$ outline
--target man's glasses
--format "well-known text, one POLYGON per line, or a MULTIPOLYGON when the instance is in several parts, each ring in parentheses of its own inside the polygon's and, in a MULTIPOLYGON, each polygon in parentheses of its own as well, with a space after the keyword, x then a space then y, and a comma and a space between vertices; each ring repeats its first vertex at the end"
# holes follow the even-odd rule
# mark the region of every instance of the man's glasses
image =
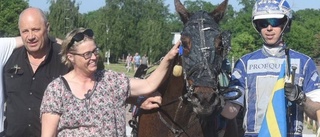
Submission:
POLYGON ((82 56, 85 60, 86 58, 86 60, 91 58, 93 54, 96 56, 100 55, 99 54, 99 48, 95 48, 93 51, 89 51, 82 54, 78 53, 75 53, 69 52, 70 54, 82 56))
POLYGON ((71 49, 70 48, 74 43, 75 41, 78 42, 84 39, 85 35, 92 38, 94 34, 92 30, 90 29, 86 29, 85 31, 81 32, 78 33, 73 36, 70 42, 67 47, 67 49, 71 49))
POLYGON ((271 19, 259 19, 254 21, 255 24, 257 28, 261 29, 263 28, 267 28, 269 25, 273 27, 277 27, 281 26, 285 24, 287 19, 285 18, 279 19, 273 18, 269 18, 271 19))

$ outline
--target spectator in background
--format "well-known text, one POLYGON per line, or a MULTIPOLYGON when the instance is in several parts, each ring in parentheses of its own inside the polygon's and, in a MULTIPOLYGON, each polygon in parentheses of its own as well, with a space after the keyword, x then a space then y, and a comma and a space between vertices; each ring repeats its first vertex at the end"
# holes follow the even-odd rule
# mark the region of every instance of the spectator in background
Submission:
POLYGON ((134 54, 136 55, 133 57, 134 69, 135 73, 136 71, 141 64, 141 57, 138 52, 134 54))
POLYGON ((140 78, 144 78, 144 77, 146 74, 148 67, 148 62, 149 64, 148 60, 148 58, 145 53, 144 55, 141 59, 141 64, 137 69, 135 73, 134 77, 140 78))
POLYGON ((148 58, 145 53, 144 55, 141 59, 141 65, 144 65, 148 67, 149 61, 148 63, 148 58))
POLYGON ((132 60, 133 58, 131 54, 129 52, 126 58, 126 68, 127 72, 130 72, 132 64, 132 60))
MULTIPOLYGON (((139 65, 135 71, 134 78, 138 78, 143 79, 146 74, 148 66, 148 58, 145 53, 143 57, 142 56, 140 63, 141 61, 141 65, 139 65)), ((130 112, 132 112, 134 107, 135 107, 135 106, 131 104, 129 111, 130 112)))
POLYGON ((138 70, 140 74, 140 78, 143 78, 145 75, 148 68, 148 63, 149 65, 148 58, 145 53, 144 55, 141 59, 141 64, 137 70, 136 72, 136 74, 138 70))

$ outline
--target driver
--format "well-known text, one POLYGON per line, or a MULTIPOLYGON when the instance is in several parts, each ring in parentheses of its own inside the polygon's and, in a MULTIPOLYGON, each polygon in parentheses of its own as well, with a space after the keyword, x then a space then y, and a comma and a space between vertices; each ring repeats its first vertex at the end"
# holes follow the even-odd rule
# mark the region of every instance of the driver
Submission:
MULTIPOLYGON (((252 23, 254 28, 260 35, 264 43, 260 49, 251 53, 246 54, 235 63, 229 87, 239 89, 242 93, 242 97, 234 101, 227 102, 221 114, 228 119, 234 118, 238 113, 241 107, 244 111, 243 127, 245 132, 243 136, 248 136, 253 137, 258 136, 264 117, 271 94, 277 80, 280 71, 281 65, 286 59, 284 47, 289 47, 283 40, 283 35, 290 31, 292 19, 292 11, 287 1, 285 0, 257 0, 253 8, 252 19, 252 23)), ((303 111, 312 119, 316 119, 316 110, 320 110, 320 84, 319 75, 314 61, 308 56, 290 49, 289 54, 291 62, 291 66, 296 66, 296 68, 294 83, 285 83, 285 93, 287 104, 292 104, 290 108, 291 114, 290 121, 288 121, 287 132, 288 135, 296 137, 301 137, 303 128, 303 111)), ((287 119, 289 119, 287 114, 287 119)))

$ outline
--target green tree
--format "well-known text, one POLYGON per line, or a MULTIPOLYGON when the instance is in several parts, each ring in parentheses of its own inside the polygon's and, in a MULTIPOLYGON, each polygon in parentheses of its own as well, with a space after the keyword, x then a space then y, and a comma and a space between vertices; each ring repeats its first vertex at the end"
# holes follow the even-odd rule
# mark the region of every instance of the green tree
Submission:
MULTIPOLYGON (((106 5, 98 10, 84 14, 78 14, 79 5, 72 0, 52 0, 49 13, 48 14, 51 25, 52 34, 60 37, 65 36, 64 32, 80 26, 94 29, 95 37, 97 44, 104 52, 109 49, 111 50, 111 56, 115 62, 124 55, 124 57, 129 53, 133 54, 138 51, 141 54, 147 53, 152 62, 157 61, 160 57, 164 55, 171 45, 172 36, 171 32, 180 32, 183 26, 179 16, 175 13, 168 13, 168 6, 165 6, 163 0, 153 0, 149 1, 141 0, 128 1, 118 0, 106 0, 106 5)), ((243 55, 262 47, 263 41, 259 35, 253 28, 251 20, 252 8, 254 4, 255 0, 237 0, 242 7, 239 11, 235 11, 231 5, 229 5, 223 20, 219 22, 222 30, 229 30, 232 34, 232 50, 229 57, 233 56, 237 58, 243 55)), ((293 20, 291 32, 285 35, 284 39, 288 43, 289 47, 314 57, 320 57, 319 42, 320 44, 319 36, 320 22, 316 21, 320 10, 306 9, 295 12, 293 20)), ((203 0, 187 0, 183 3, 187 9, 192 12, 194 11, 203 10, 210 12, 220 3, 214 5, 203 0)))
POLYGON ((255 38, 248 32, 244 32, 242 33, 238 33, 236 37, 232 39, 231 46, 232 44, 232 48, 230 54, 229 58, 230 57, 235 57, 233 58, 238 59, 242 56, 254 50, 255 50, 255 38))
POLYGON ((205 11, 210 12, 213 10, 214 10, 215 6, 209 2, 202 0, 190 1, 192 0, 188 0, 184 2, 184 5, 189 12, 195 12, 201 10, 205 11))
POLYGON ((230 12, 227 21, 222 24, 221 24, 223 29, 231 31, 232 35, 231 43, 232 50, 230 53, 229 58, 234 57, 237 59, 243 55, 253 51, 259 48, 261 48, 263 42, 262 41, 260 37, 258 32, 255 31, 252 25, 252 19, 251 21, 252 12, 252 8, 254 4, 255 1, 251 0, 242 0, 238 3, 244 7, 237 12, 235 11, 230 12))
POLYGON ((51 4, 49 8, 50 11, 48 15, 48 22, 49 20, 51 31, 50 29, 50 34, 56 37, 63 38, 65 37, 66 33, 67 33, 73 29, 82 26, 81 21, 81 19, 79 11, 79 4, 76 3, 75 0, 51 0, 50 2, 51 4))
POLYGON ((320 10, 308 9, 303 9, 305 10, 300 10, 294 13, 293 15, 294 15, 290 32, 286 37, 286 41, 288 42, 289 47, 296 50, 306 54, 314 58, 318 58, 320 54, 319 45, 318 40, 319 42, 320 27, 320 23, 316 17, 320 17, 320 10))
POLYGON ((122 47, 125 40, 124 37, 124 28, 126 24, 123 23, 122 19, 124 15, 124 14, 122 11, 123 3, 119 0, 106 0, 105 15, 106 18, 104 20, 107 28, 106 29, 107 40, 105 44, 104 44, 106 49, 111 49, 111 57, 112 55, 111 61, 113 62, 117 62, 117 59, 122 56, 121 53, 122 55, 121 51, 125 49, 122 47))
POLYGON ((0 37, 17 36, 19 35, 19 31, 18 26, 19 15, 22 11, 28 7, 28 2, 24 0, 18 0, 12 1, 4 0, 0 0, 0 27, 0 37))
POLYGON ((149 61, 153 62, 157 61, 166 53, 162 51, 167 51, 171 47, 171 43, 170 38, 171 40, 172 36, 168 26, 166 22, 167 15, 169 14, 168 8, 164 6, 164 2, 163 0, 160 0, 156 1, 149 1, 144 3, 144 10, 142 10, 141 20, 138 21, 138 30, 142 31, 138 32, 139 36, 140 45, 138 45, 140 50, 139 50, 141 54, 147 53, 149 57, 149 61))
MULTIPOLYGON (((91 28, 94 32, 96 44, 97 44, 102 52, 103 54, 111 48, 107 46, 108 41, 108 23, 108 16, 105 15, 106 11, 106 8, 104 7, 97 10, 98 11, 93 11, 83 15, 82 17, 84 18, 84 24, 86 25, 83 25, 84 27, 91 28)), ((102 55, 103 59, 105 59, 104 54, 102 55)))
MULTIPOLYGON (((101 27, 105 25, 107 30, 105 35, 108 35, 104 39, 104 49, 111 49, 111 55, 116 59, 124 57, 129 53, 133 54, 136 52, 142 53, 147 53, 151 62, 160 58, 159 56, 162 56, 164 52, 163 48, 165 45, 169 45, 170 40, 168 40, 170 36, 170 32, 167 26, 166 20, 166 16, 168 13, 168 8, 164 6, 163 0, 146 1, 142 0, 129 1, 111 0, 106 0, 106 5, 103 9, 104 15, 104 22, 98 21, 96 25, 101 27)), ((99 18, 103 15, 90 15, 91 17, 95 17, 99 18)), ((99 12, 94 14, 100 14, 99 12)))
POLYGON ((178 14, 173 13, 173 14, 170 13, 167 18, 166 21, 167 27, 168 25, 169 30, 171 30, 171 32, 180 32, 182 30, 183 26, 183 25, 178 14))
POLYGON ((252 9, 253 7, 256 1, 257 0, 238 0, 240 5, 244 6, 243 7, 240 11, 242 13, 250 13, 251 15, 252 9))

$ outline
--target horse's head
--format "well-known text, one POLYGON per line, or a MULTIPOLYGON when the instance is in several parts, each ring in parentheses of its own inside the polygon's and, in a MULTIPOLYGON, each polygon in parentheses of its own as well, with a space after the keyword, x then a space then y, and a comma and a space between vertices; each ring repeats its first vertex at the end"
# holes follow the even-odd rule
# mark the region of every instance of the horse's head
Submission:
POLYGON ((189 100, 193 106, 193 111, 197 113, 197 114, 206 115, 210 114, 216 110, 218 106, 224 105, 223 100, 219 94, 219 89, 218 76, 221 71, 222 62, 226 55, 226 51, 229 50, 229 33, 221 33, 218 23, 223 18, 225 11, 227 7, 228 0, 226 0, 222 3, 214 10, 212 12, 200 11, 193 13, 189 13, 181 3, 180 0, 175 0, 175 4, 176 10, 179 14, 184 25, 184 28, 181 34, 181 40, 183 49, 183 53, 181 56, 184 76, 187 82, 187 87, 189 94, 189 100))

